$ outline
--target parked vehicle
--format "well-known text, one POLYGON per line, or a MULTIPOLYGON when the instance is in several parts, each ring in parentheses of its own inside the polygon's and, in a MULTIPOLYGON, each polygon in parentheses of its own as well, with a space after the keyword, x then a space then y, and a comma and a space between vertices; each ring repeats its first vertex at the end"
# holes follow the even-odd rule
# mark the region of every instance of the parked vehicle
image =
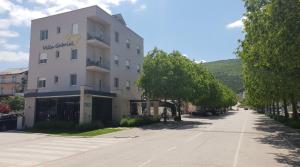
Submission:
POLYGON ((4 131, 9 130, 16 129, 17 125, 17 115, 15 114, 4 114, 0 116, 0 131, 4 131))

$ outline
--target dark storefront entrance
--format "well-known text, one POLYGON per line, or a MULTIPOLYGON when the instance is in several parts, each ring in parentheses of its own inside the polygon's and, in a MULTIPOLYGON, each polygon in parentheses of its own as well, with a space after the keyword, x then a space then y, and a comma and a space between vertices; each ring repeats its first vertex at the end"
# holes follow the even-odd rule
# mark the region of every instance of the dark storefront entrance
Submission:
POLYGON ((80 98, 78 97, 67 97, 62 98, 41 98, 36 100, 36 117, 35 122, 50 121, 66 121, 70 122, 79 123, 80 103, 80 98))
POLYGON ((92 121, 95 122, 100 121, 104 123, 104 124, 111 123, 112 119, 112 100, 113 99, 109 98, 93 97, 92 102, 92 121))

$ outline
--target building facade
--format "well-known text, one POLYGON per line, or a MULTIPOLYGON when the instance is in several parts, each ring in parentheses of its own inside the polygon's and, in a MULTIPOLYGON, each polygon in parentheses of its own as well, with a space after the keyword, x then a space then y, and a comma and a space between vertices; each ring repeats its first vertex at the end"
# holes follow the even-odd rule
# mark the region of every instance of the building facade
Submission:
POLYGON ((24 92, 27 87, 28 68, 12 68, 0 72, 0 97, 12 96, 19 95, 23 95, 24 92))
POLYGON ((124 20, 120 14, 114 15, 110 15, 97 6, 90 7, 34 20, 31 22, 31 34, 29 68, 28 89, 25 95, 25 123, 27 127, 32 127, 36 122, 45 121, 73 121, 81 124, 96 121, 101 121, 105 122, 114 121, 118 121, 123 116, 130 115, 130 100, 137 100, 141 98, 141 92, 135 83, 139 77, 141 71, 143 60, 143 38, 128 28, 124 20))

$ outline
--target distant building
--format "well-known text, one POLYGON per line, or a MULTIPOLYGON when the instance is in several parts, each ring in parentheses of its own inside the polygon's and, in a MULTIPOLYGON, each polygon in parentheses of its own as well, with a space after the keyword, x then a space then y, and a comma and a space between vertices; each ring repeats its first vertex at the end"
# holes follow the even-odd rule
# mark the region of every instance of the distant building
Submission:
POLYGON ((26 68, 12 68, 2 71, 0 71, 0 97, 10 96, 19 95, 23 95, 23 94, 27 87, 28 69, 26 68))
POLYGON ((31 38, 30 47, 29 70, 28 89, 25 94, 25 123, 27 127, 32 127, 35 123, 45 121, 65 121, 83 124, 97 121, 108 122, 121 120, 122 116, 134 114, 137 107, 130 104, 131 100, 137 100, 141 98, 141 90, 137 87, 136 82, 141 73, 143 58, 143 38, 131 30, 126 24, 123 18, 120 14, 114 15, 110 15, 97 6, 94 6, 81 9, 34 20, 31 23, 31 38))

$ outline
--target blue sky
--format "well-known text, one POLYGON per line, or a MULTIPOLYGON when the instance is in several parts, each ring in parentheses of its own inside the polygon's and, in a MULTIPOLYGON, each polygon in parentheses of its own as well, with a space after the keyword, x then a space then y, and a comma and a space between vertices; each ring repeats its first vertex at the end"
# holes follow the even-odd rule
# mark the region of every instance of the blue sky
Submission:
POLYGON ((113 14, 120 13, 122 14, 129 27, 135 31, 143 37, 145 41, 145 53, 154 48, 155 46, 167 51, 178 50, 193 60, 200 60, 211 61, 235 58, 234 52, 237 47, 237 39, 243 39, 241 19, 244 13, 244 9, 242 0, 163 0, 62 0, 0 0, 0 70, 13 67, 26 67, 28 64, 28 60, 30 32, 30 20, 36 18, 66 11, 92 5, 98 5, 103 8, 108 12, 113 14))

